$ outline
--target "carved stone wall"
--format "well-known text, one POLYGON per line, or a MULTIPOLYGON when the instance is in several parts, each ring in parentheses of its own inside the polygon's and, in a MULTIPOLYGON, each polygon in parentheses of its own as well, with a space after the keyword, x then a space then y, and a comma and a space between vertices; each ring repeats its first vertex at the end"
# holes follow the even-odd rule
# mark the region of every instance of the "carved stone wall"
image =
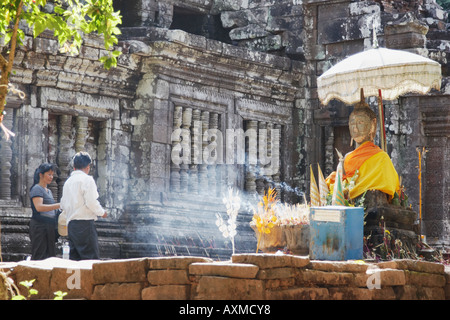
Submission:
MULTIPOLYGON (((294 70, 290 59, 241 48, 180 30, 153 28, 132 28, 124 30, 129 52, 142 58, 142 71, 144 75, 138 86, 132 114, 133 130, 132 139, 130 188, 127 213, 123 218, 127 226, 125 247, 130 248, 132 243, 147 255, 192 253, 199 250, 207 255, 225 257, 231 248, 215 226, 215 212, 225 212, 222 197, 230 185, 243 191, 245 199, 264 192, 270 184, 275 185, 290 175, 282 164, 291 162, 284 158, 291 153, 282 147, 292 136, 292 108, 297 89, 291 83, 302 77, 301 70, 294 70)), ((237 245, 240 250, 254 250, 255 239, 248 225, 252 214, 243 210, 239 228, 243 229, 237 245)), ((130 256, 140 255, 135 250, 127 249, 130 256)), ((280 189, 280 196, 285 191, 280 189)))

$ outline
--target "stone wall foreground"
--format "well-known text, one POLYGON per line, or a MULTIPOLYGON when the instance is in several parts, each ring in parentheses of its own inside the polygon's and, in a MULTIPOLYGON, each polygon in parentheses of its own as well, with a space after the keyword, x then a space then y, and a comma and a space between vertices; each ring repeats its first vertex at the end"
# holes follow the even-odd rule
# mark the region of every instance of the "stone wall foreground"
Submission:
POLYGON ((54 299, 53 292, 60 290, 68 293, 63 299, 102 300, 347 300, 450 300, 450 267, 436 263, 412 260, 398 260, 376 263, 367 263, 360 261, 314 261, 305 256, 266 254, 237 254, 227 261, 214 261, 208 258, 179 256, 159 258, 139 258, 135 259, 75 261, 52 258, 40 261, 28 261, 0 264, 0 270, 11 271, 10 276, 17 284, 22 281, 36 279, 33 286, 39 293, 32 299, 54 299))

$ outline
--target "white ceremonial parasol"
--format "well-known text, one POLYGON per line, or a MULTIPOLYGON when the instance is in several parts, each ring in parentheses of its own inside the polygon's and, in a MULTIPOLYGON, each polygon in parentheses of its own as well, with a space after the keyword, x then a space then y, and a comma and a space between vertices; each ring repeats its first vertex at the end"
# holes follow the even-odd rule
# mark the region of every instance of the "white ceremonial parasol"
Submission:
POLYGON ((382 100, 393 100, 406 93, 411 92, 426 94, 432 89, 440 90, 441 82, 441 67, 439 63, 423 56, 405 51, 377 47, 376 40, 374 48, 352 55, 338 63, 322 74, 317 80, 319 100, 325 105, 333 99, 337 99, 347 104, 353 104, 358 102, 365 96, 379 96, 380 127, 382 129, 380 133, 382 149, 386 151, 384 119, 382 100))

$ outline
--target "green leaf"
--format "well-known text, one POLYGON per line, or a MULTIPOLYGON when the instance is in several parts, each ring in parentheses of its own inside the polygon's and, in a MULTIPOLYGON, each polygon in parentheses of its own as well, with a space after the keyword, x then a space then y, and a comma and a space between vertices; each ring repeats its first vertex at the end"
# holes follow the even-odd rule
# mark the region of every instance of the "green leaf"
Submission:
POLYGON ((28 281, 28 280, 21 281, 19 284, 27 288, 28 288, 32 287, 33 283, 34 283, 35 279, 31 280, 28 281))
POLYGON ((54 296, 54 300, 63 300, 63 297, 67 295, 67 292, 57 291, 55 293, 54 291, 55 298, 54 296))
POLYGON ((38 293, 39 292, 35 289, 31 288, 30 290, 29 288, 29 294, 32 295, 37 295, 38 293))
MULTIPOLYGON (((84 34, 96 33, 103 38, 103 42, 104 48, 108 50, 118 43, 117 35, 122 34, 119 27, 122 18, 119 11, 114 11, 113 4, 113 0, 55 0, 51 1, 54 5, 54 13, 46 13, 41 11, 42 7, 48 3, 48 0, 25 0, 23 5, 27 8, 22 12, 21 17, 33 31, 33 36, 37 37, 46 30, 53 31, 54 36, 58 38, 60 47, 69 48, 72 53, 77 53, 82 44, 84 34), (70 42, 70 46, 66 45, 70 42)), ((0 5, 0 37, 4 39, 4 43, 7 44, 11 41, 11 22, 15 20, 16 7, 20 1, 10 1, 11 6, 0 5)), ((120 54, 119 51, 113 51, 109 58, 101 59, 106 69, 117 65, 117 58, 120 54)), ((25 36, 24 32, 20 30, 17 35, 20 44, 25 36)))

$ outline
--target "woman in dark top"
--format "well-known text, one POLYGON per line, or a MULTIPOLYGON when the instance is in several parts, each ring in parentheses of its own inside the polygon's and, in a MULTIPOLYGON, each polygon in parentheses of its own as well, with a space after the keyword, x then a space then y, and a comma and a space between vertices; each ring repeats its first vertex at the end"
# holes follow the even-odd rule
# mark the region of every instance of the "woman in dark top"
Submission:
POLYGON ((32 260, 40 260, 55 256, 56 254, 55 244, 56 238, 57 216, 57 211, 60 207, 59 203, 56 203, 51 192, 47 187, 52 181, 55 170, 55 166, 48 163, 44 163, 37 168, 34 175, 34 183, 30 190, 31 205, 32 211, 32 217, 30 223, 30 235, 32 256, 31 257, 32 260))

